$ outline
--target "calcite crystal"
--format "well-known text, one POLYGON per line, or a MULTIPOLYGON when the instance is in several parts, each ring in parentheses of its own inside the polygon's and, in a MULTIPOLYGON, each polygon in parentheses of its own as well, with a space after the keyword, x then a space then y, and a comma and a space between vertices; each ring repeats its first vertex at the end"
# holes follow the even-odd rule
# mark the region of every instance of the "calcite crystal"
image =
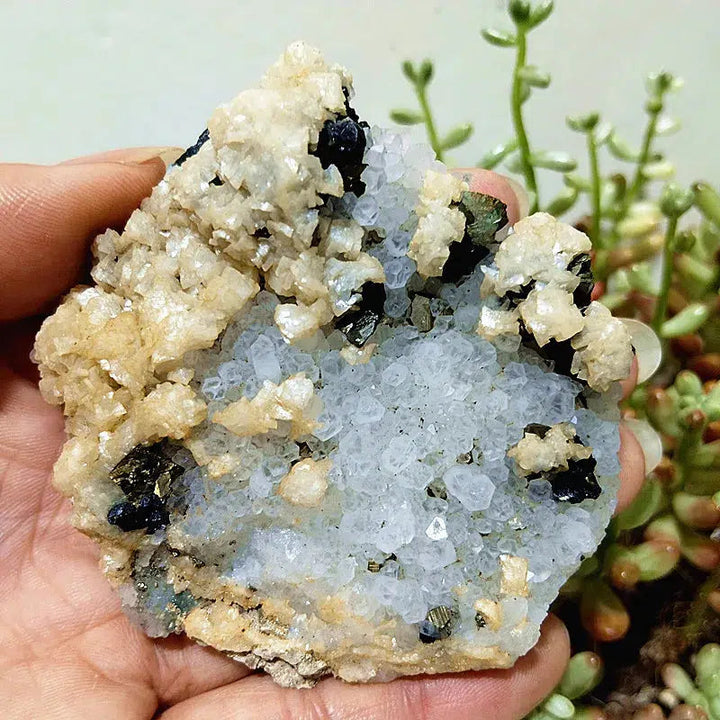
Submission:
POLYGON ((101 544, 104 569, 121 594, 126 609, 153 637, 182 632, 290 685, 307 686, 329 673, 351 681, 385 681, 400 675, 509 666, 536 643, 540 624, 563 582, 598 544, 614 506, 618 474, 618 382, 632 362, 629 338, 624 326, 590 298, 589 241, 583 234, 541 213, 508 228, 503 203, 471 191, 465 179, 449 173, 426 146, 360 121, 351 106, 351 78, 343 68, 328 65, 317 51, 299 43, 291 46, 257 86, 214 111, 204 132, 132 216, 122 234, 108 229, 94 244, 93 286, 75 288, 39 332, 35 349, 44 397, 65 409, 68 439, 55 468, 55 483, 74 503, 74 524, 101 544))

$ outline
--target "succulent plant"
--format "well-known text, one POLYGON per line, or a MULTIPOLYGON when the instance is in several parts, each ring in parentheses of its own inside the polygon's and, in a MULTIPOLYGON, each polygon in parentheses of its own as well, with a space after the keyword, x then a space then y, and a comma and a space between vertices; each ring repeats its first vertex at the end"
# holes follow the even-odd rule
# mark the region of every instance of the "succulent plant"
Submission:
POLYGON ((661 693, 659 699, 672 708, 670 718, 693 720, 720 720, 720 645, 714 643, 703 646, 692 660, 695 676, 694 681, 689 673, 678 664, 673 663, 663 666, 661 674, 667 689, 661 693))
POLYGON ((602 720, 606 717, 600 708, 588 706, 577 705, 573 702, 580 699, 591 692, 602 679, 604 670, 602 660, 599 655, 588 651, 578 653, 572 656, 561 680, 553 693, 537 708, 528 716, 528 720, 562 720, 569 718, 576 720, 602 720))

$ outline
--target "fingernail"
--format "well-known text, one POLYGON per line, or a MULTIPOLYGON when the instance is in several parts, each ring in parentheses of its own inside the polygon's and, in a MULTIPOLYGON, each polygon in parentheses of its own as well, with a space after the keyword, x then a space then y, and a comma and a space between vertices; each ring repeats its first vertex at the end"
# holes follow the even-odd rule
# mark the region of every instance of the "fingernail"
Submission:
POLYGON ((642 383, 652 377, 659 367, 662 360, 662 347, 659 339, 652 328, 638 320, 627 318, 621 318, 631 336, 631 341, 636 353, 638 365, 638 375, 637 382, 642 383))
POLYGON ((519 220, 525 217, 529 214, 530 202, 529 196, 525 188, 513 178, 503 175, 502 177, 509 183, 518 200, 519 214, 519 220))
POLYGON ((645 471, 646 475, 653 471, 660 462, 663 456, 663 447, 661 437, 647 421, 635 418, 624 418, 623 423, 633 434, 642 448, 645 461, 645 471))
POLYGON ((109 163, 125 165, 138 165, 154 161, 156 159, 162 160, 167 167, 176 161, 184 151, 183 148, 171 146, 154 146, 152 147, 139 147, 113 150, 73 159, 60 163, 64 165, 109 163))

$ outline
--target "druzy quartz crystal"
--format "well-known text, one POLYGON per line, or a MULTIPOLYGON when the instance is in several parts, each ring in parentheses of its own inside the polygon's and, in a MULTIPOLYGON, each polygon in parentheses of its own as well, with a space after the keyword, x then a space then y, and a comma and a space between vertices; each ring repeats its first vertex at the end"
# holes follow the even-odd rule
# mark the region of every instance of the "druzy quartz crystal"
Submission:
POLYGON ((290 685, 307 686, 329 673, 351 681, 389 680, 399 675, 509 666, 534 645, 549 605, 568 576, 599 543, 614 506, 618 474, 618 382, 630 368, 631 346, 624 326, 590 298, 589 241, 582 233, 540 213, 509 227, 503 203, 472 191, 464 179, 448 172, 422 143, 361 121, 351 106, 351 77, 301 42, 291 46, 258 85, 212 113, 206 129, 129 220, 122 234, 110 229, 94 241, 93 286, 75 288, 40 330, 35 349, 44 397, 65 408, 68 439, 55 468, 55 483, 73 502, 76 527, 99 541, 104 571, 120 593, 125 609, 152 637, 182 632, 290 685))

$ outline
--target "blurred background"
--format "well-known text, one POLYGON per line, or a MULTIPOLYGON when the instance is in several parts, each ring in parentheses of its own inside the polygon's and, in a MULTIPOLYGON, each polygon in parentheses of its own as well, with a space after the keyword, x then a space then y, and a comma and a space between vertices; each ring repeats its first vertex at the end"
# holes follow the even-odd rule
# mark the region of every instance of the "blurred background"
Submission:
MULTIPOLYGON (((472 140, 450 157, 455 163, 474 164, 486 150, 511 135, 507 97, 513 52, 487 46, 478 33, 483 25, 507 26, 502 0, 334 0, 106 0, 45 1, 5 0, 1 3, 0 92, 5 110, 0 118, 0 161, 50 162, 125 145, 189 145, 195 140, 213 107, 254 83, 290 40, 303 39, 320 47, 329 59, 345 64, 354 73, 357 111, 372 123, 389 123, 388 111, 395 106, 416 106, 412 91, 399 70, 402 59, 434 58, 437 74, 429 93, 441 129, 469 120, 476 126, 472 140)), ((683 132, 660 142, 680 168, 679 181, 720 180, 720 82, 720 0, 558 0, 555 16, 531 37, 530 61, 553 74, 551 89, 535 93, 528 108, 530 134, 536 147, 571 151, 584 158, 583 138, 565 128, 564 116, 598 109, 636 145, 643 125, 644 78, 648 71, 667 69, 685 78, 686 87, 669 101, 670 113, 683 119, 683 132)))

